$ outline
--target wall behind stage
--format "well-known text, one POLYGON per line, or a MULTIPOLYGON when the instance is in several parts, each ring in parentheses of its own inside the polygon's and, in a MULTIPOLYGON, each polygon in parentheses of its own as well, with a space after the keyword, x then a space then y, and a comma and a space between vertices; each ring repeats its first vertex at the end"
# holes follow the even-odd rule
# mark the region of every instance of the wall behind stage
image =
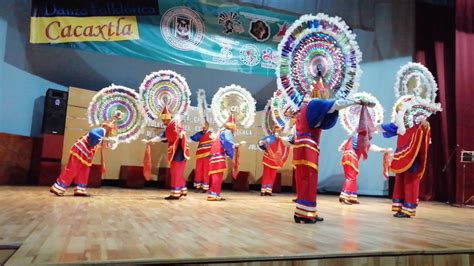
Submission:
POLYGON ((67 87, 50 81, 45 78, 31 73, 16 64, 11 64, 8 59, 11 53, 15 53, 18 58, 23 58, 26 64, 26 51, 25 46, 28 41, 28 37, 18 30, 18 23, 12 16, 11 9, 7 6, 3 6, 0 10, 0 132, 26 136, 35 136, 40 133, 43 114, 44 97, 45 93, 48 88, 54 88, 60 90, 67 90, 67 87), (15 48, 11 47, 12 42, 15 42, 15 48))
MULTIPOLYGON (((113 83, 137 89, 146 74, 161 69, 171 69, 185 76, 193 92, 193 104, 195 104, 195 92, 199 87, 208 90, 208 102, 219 87, 235 82, 249 89, 257 100, 259 110, 263 107, 276 87, 275 79, 232 72, 167 64, 139 59, 106 55, 45 45, 33 45, 28 43, 31 1, 27 0, 3 0, 0 11, 0 131, 20 135, 31 136, 37 134, 41 125, 42 110, 41 97, 48 87, 65 90, 70 86, 98 90, 113 83)), ((351 26, 356 34, 363 56, 361 89, 371 92, 380 99, 386 109, 385 116, 389 120, 391 106, 394 100, 392 87, 398 68, 410 60, 414 50, 414 1, 397 1, 375 0, 356 1, 338 0, 298 1, 289 0, 275 1, 244 0, 262 8, 270 8, 286 12, 290 9, 299 13, 314 13, 321 12, 339 16, 351 26)), ((346 138, 345 133, 337 126, 323 134, 321 148, 321 168, 319 188, 326 191, 338 191, 343 181, 342 170, 339 165, 340 153, 336 152, 336 147, 346 138)), ((386 191, 386 183, 379 174, 381 157, 370 155, 369 160, 361 163, 359 190, 362 194, 383 195, 386 191)), ((384 140, 377 135, 373 141, 380 146, 394 146, 394 142, 384 140)))

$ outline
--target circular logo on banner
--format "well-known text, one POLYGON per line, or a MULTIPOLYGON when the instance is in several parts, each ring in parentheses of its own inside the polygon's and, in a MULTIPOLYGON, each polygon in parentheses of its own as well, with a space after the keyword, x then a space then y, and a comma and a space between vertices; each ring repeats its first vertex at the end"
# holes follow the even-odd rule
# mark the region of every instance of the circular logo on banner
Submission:
POLYGON ((245 44, 240 50, 240 61, 246 65, 252 67, 257 65, 260 61, 260 52, 256 46, 251 44, 245 44))
POLYGON ((172 8, 166 11, 161 20, 161 33, 165 41, 171 46, 177 49, 185 51, 193 49, 201 43, 204 36, 204 24, 198 13, 187 7, 181 6, 172 8))

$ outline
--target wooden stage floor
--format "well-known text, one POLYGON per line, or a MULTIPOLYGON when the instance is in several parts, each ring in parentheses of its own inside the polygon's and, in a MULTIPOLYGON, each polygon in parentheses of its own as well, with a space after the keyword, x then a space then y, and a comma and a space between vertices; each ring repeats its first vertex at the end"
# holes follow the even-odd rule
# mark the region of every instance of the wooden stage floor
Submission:
POLYGON ((113 188, 89 189, 93 196, 88 198, 72 197, 72 190, 64 197, 56 197, 49 193, 47 187, 12 187, 2 186, 0 190, 0 246, 21 244, 20 248, 7 260, 7 265, 78 263, 155 263, 192 262, 199 263, 237 261, 332 258, 341 257, 468 253, 474 253, 474 209, 458 208, 435 202, 421 202, 416 218, 400 219, 392 217, 390 199, 361 197, 362 205, 342 206, 336 196, 326 195, 318 197, 320 214, 325 218, 324 222, 310 225, 293 223, 293 194, 278 194, 273 197, 260 197, 258 192, 247 192, 243 193, 224 191, 223 196, 228 200, 221 202, 207 202, 205 194, 198 194, 191 191, 186 199, 175 201, 167 201, 162 199, 169 191, 152 189, 136 190, 113 188))

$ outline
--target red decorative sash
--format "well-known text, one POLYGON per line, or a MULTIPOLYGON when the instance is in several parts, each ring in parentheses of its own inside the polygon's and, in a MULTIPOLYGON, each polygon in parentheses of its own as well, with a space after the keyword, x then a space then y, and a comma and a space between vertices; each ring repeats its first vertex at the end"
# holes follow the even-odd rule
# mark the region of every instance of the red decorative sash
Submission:
POLYGON ((399 135, 397 142, 397 148, 390 166, 391 170, 395 173, 401 173, 407 171, 413 164, 417 158, 420 165, 419 172, 419 179, 423 176, 425 170, 430 136, 430 127, 425 127, 421 125, 417 125, 409 129, 408 129, 404 135, 399 135))
POLYGON ((146 146, 145 157, 144 155, 143 164, 143 175, 146 181, 147 179, 147 181, 151 180, 151 170, 152 166, 151 157, 151 145, 149 142, 146 146))
POLYGON ((239 172, 240 160, 240 151, 239 147, 234 147, 235 151, 233 161, 232 175, 233 179, 236 179, 239 172))

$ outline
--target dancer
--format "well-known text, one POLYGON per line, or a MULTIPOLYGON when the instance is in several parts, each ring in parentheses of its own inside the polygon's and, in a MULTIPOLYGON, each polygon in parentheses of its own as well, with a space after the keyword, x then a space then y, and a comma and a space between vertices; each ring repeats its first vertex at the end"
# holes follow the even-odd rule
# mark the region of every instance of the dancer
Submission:
POLYGON ((312 97, 307 97, 304 101, 296 119, 296 132, 295 143, 293 151, 293 164, 295 167, 295 177, 297 185, 297 194, 296 207, 294 215, 294 219, 296 223, 315 223, 324 219, 317 214, 317 189, 318 183, 319 149, 320 136, 322 131, 332 128, 336 124, 338 117, 338 111, 349 106, 361 103, 350 100, 328 100, 329 92, 325 87, 320 76, 314 86, 312 97))
POLYGON ((261 196, 272 196, 272 191, 277 172, 278 169, 282 168, 286 161, 288 157, 289 153, 289 149, 283 142, 280 136, 281 129, 279 125, 275 125, 271 134, 263 138, 258 141, 259 148, 265 152, 263 156, 262 162, 263 166, 263 172, 261 188, 261 196))
MULTIPOLYGON (((356 204, 360 203, 357 197, 357 177, 359 173, 359 162, 361 155, 357 146, 357 140, 358 138, 356 134, 352 135, 339 147, 339 151, 343 152, 341 163, 343 167, 345 180, 339 198, 339 202, 349 205, 356 204)), ((388 149, 382 148, 374 144, 370 144, 369 150, 375 152, 388 153, 393 151, 392 149, 388 149)))
POLYGON ((359 171, 359 162, 361 158, 368 159, 368 151, 381 152, 390 152, 392 149, 384 149, 370 143, 372 135, 375 131, 377 126, 383 121, 383 107, 376 98, 369 93, 365 92, 358 92, 351 95, 354 100, 365 100, 363 101, 374 103, 374 107, 356 105, 343 109, 340 113, 340 122, 343 128, 350 134, 348 139, 343 142, 339 148, 342 153, 341 165, 343 165, 345 181, 342 190, 340 194, 339 201, 345 204, 359 204, 357 196, 357 178, 359 171))
POLYGON ((220 201, 224 200, 221 196, 221 187, 224 174, 227 168, 226 163, 226 157, 232 159, 232 178, 236 178, 239 171, 239 147, 246 142, 234 143, 234 135, 237 129, 237 123, 246 128, 250 127, 253 124, 255 115, 255 101, 251 94, 246 89, 234 84, 227 86, 219 89, 213 97, 211 105, 212 113, 217 124, 224 126, 213 137, 213 141, 210 152, 209 166, 210 186, 208 197, 208 201, 220 201))
POLYGON ((419 187, 420 181, 424 174, 428 157, 428 150, 430 142, 430 134, 431 132, 429 123, 426 119, 432 114, 441 110, 440 105, 428 101, 415 96, 407 95, 400 98, 394 105, 394 122, 383 124, 378 128, 386 138, 397 136, 397 146, 389 169, 396 174, 392 202, 392 211, 395 212, 394 217, 401 218, 409 218, 415 216, 418 203, 419 187))
POLYGON ((394 105, 392 113, 392 122, 380 125, 379 129, 386 138, 397 136, 397 144, 393 159, 390 165, 390 170, 396 174, 392 202, 392 211, 395 211, 394 217, 401 218, 408 218, 416 216, 416 209, 418 205, 418 200, 420 180, 423 176, 428 158, 428 152, 431 131, 429 122, 427 121, 428 117, 437 112, 442 111, 440 104, 435 102, 438 88, 433 76, 429 70, 421 64, 417 63, 407 63, 401 67, 397 73, 394 87, 395 91, 395 95, 398 99, 394 105))
POLYGON ((194 187, 200 192, 206 193, 209 189, 209 163, 211 146, 213 141, 211 137, 213 132, 209 130, 209 124, 207 120, 205 120, 201 130, 190 137, 192 141, 198 142, 198 146, 196 152, 196 161, 195 172, 194 187))
POLYGON ((166 200, 177 200, 183 197, 187 196, 186 178, 185 180, 184 173, 186 162, 190 157, 190 150, 187 142, 183 124, 180 115, 172 119, 172 115, 167 106, 165 106, 160 117, 163 123, 166 127, 162 134, 149 140, 144 139, 143 142, 148 143, 161 142, 168 143, 167 160, 170 166, 171 186, 171 192, 169 196, 165 197, 166 200))
POLYGON ((66 166, 49 191, 57 196, 63 196, 67 189, 74 179, 76 187, 74 190, 74 196, 89 196, 87 190, 90 168, 97 148, 111 148, 116 144, 116 140, 113 138, 117 133, 116 121, 121 119, 122 113, 117 111, 112 120, 104 122, 100 127, 94 128, 80 138, 72 145, 68 162, 66 166))
POLYGON ((303 15, 290 26, 278 46, 279 61, 276 71, 278 89, 283 92, 293 111, 297 115, 295 144, 293 151, 293 163, 296 167, 295 176, 297 187, 297 197, 294 218, 295 223, 315 223, 323 220, 317 213, 317 189, 320 134, 322 130, 332 128, 338 119, 338 111, 348 106, 361 103, 362 101, 345 100, 352 92, 357 90, 362 72, 360 65, 362 55, 353 34, 345 22, 338 17, 330 17, 325 14, 319 13, 315 15, 303 15))
POLYGON ((239 147, 241 143, 236 144, 234 141, 234 136, 236 129, 236 124, 235 119, 233 115, 231 115, 228 120, 224 125, 224 126, 217 134, 213 142, 210 150, 209 169, 209 174, 211 183, 208 195, 208 201, 221 201, 226 199, 221 197, 221 187, 224 173, 227 169, 226 161, 226 157, 227 157, 233 160, 234 159, 235 151, 234 153, 235 148, 239 147))

